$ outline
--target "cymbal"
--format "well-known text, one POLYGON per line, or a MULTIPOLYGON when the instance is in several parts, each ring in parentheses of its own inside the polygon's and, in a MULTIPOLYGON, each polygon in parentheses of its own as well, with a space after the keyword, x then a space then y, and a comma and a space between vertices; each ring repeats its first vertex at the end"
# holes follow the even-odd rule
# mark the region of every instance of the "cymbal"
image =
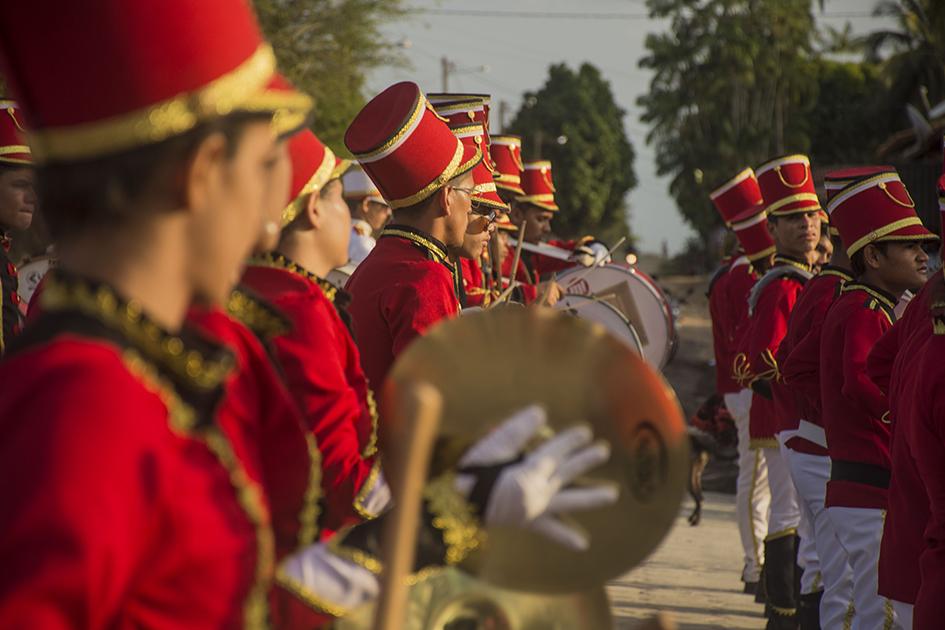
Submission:
POLYGON ((557 431, 583 421, 592 427, 596 438, 608 440, 613 451, 609 462, 586 475, 588 481, 616 483, 621 493, 616 504, 605 508, 569 514, 568 519, 590 535, 590 548, 583 552, 571 551, 536 533, 511 528, 487 527, 487 543, 467 559, 463 568, 486 582, 504 588, 551 593, 577 592, 598 586, 627 572, 655 549, 671 527, 678 512, 688 475, 688 440, 678 400, 665 381, 636 354, 599 325, 546 309, 526 308, 473 313, 441 323, 413 343, 397 360, 385 385, 383 400, 393 399, 412 381, 427 381, 443 393, 442 423, 431 475, 453 464, 469 445, 520 408, 536 402, 547 409, 550 427, 557 431))
MULTIPOLYGON (((427 577, 411 587, 403 630, 608 630, 614 628, 609 600, 602 586, 577 594, 548 595, 505 590, 490 585, 454 568, 446 568, 427 577)), ((357 609, 335 623, 339 630, 365 630, 370 628, 374 618, 373 603, 357 609)))

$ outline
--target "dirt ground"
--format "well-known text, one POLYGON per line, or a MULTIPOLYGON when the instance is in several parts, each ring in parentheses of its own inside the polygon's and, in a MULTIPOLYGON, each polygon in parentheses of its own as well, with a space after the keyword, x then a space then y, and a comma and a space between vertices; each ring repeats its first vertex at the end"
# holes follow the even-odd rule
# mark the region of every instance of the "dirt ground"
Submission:
MULTIPOLYGON (((687 497, 675 526, 659 548, 644 564, 607 586, 617 629, 636 629, 651 628, 643 622, 662 612, 672 620, 680 630, 703 630, 718 628, 747 629, 765 627, 762 608, 740 590, 741 553, 735 516, 734 493, 735 467, 733 463, 721 463, 712 461, 706 471, 703 482, 707 490, 716 490, 707 496, 701 524, 693 528, 684 520, 693 506, 687 497)), ((675 358, 663 374, 675 390, 688 418, 714 390, 711 327, 705 293, 708 278, 696 276, 658 277, 659 284, 673 297, 679 308, 678 326, 679 344, 675 358)))

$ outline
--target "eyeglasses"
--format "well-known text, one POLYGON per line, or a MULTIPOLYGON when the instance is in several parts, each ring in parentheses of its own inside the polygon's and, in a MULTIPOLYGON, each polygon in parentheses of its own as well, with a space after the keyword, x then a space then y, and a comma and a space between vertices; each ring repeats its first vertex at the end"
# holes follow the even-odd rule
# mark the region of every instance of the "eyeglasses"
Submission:
POLYGON ((481 218, 486 219, 487 223, 493 223, 497 218, 497 211, 476 201, 473 201, 472 209, 472 213, 481 218))
POLYGON ((464 188, 460 187, 456 187, 450 186, 450 189, 465 193, 470 199, 475 192, 475 189, 464 188))

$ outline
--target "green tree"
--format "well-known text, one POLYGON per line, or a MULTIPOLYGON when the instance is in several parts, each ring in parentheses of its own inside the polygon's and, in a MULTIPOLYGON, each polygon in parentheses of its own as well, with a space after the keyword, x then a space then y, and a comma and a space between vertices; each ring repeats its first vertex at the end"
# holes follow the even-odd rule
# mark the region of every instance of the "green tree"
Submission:
POLYGON ((624 110, 617 106, 610 85, 595 66, 583 64, 576 72, 563 64, 550 66, 548 80, 539 91, 525 94, 523 105, 510 125, 510 131, 524 136, 526 160, 547 159, 552 160, 557 202, 561 210, 554 220, 554 231, 563 237, 576 237, 591 233, 607 241, 628 235, 626 193, 638 183, 633 168, 634 152, 623 126, 624 110))
POLYGON ((404 63, 399 48, 382 33, 381 26, 405 14, 404 0, 253 0, 260 23, 275 50, 280 70, 300 89, 314 97, 316 102, 312 127, 319 137, 336 151, 344 151, 343 140, 344 131, 365 101, 363 91, 366 74, 372 69, 383 65, 404 63))
POLYGON ((670 190, 683 216, 705 240, 720 221, 708 198, 708 192, 743 168, 787 152, 807 152, 810 148, 807 114, 814 106, 818 86, 810 78, 815 69, 812 59, 814 26, 810 0, 647 0, 651 17, 670 21, 668 32, 646 36, 647 55, 640 61, 640 66, 654 71, 649 93, 637 100, 644 109, 642 120, 652 126, 647 141, 655 145, 658 173, 671 176, 670 190))
POLYGON ((940 0, 883 0, 877 3, 873 13, 879 17, 892 18, 897 25, 893 28, 876 30, 863 39, 867 60, 873 62, 883 62, 890 85, 886 100, 892 114, 901 124, 902 106, 909 101, 921 110, 923 105, 922 89, 926 89, 932 105, 945 99, 945 4, 940 0))

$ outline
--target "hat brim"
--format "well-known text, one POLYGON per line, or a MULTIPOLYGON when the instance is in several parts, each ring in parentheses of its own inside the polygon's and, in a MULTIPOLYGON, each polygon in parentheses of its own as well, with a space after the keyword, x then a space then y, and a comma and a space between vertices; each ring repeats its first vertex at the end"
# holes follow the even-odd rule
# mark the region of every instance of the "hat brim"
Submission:
POLYGON ((892 231, 877 238, 871 238, 873 233, 864 237, 852 245, 847 248, 848 255, 851 256, 862 249, 867 245, 871 243, 882 242, 902 242, 923 241, 936 242, 940 240, 940 237, 926 228, 921 224, 912 224, 892 231))
POLYGON ((547 211, 554 212, 558 212, 560 209, 558 205, 553 201, 545 201, 534 196, 525 195, 516 198, 516 203, 530 204, 547 211))

